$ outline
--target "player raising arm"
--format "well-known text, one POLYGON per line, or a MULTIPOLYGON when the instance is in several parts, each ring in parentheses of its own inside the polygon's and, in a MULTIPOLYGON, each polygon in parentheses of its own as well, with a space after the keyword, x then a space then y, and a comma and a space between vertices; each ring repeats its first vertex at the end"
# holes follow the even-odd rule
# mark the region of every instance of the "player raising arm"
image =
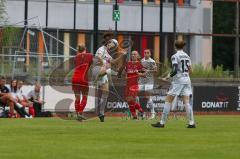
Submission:
POLYGON ((167 118, 170 111, 171 105, 175 96, 182 96, 184 107, 185 105, 188 120, 188 124, 187 128, 195 128, 195 125, 193 116, 193 112, 192 108, 189 103, 189 98, 192 93, 190 77, 189 78, 189 74, 191 71, 191 61, 189 56, 183 51, 183 47, 185 46, 185 42, 182 40, 177 40, 175 43, 175 47, 177 51, 171 58, 172 66, 172 71, 168 77, 167 78, 171 77, 172 81, 171 86, 167 94, 167 96, 165 100, 165 103, 160 122, 156 123, 157 124, 152 124, 153 127, 163 128, 166 123, 167 118))
POLYGON ((118 43, 117 40, 113 39, 112 38, 113 35, 110 33, 108 33, 104 35, 104 43, 97 51, 95 55, 95 60, 93 68, 93 77, 94 83, 98 84, 97 85, 97 88, 102 92, 98 94, 101 94, 99 102, 97 106, 97 113, 99 118, 101 122, 104 122, 104 117, 105 117, 104 113, 105 111, 105 107, 107 103, 107 101, 109 90, 109 84, 108 75, 114 74, 117 75, 117 72, 113 73, 115 71, 112 71, 111 66, 117 64, 119 60, 121 60, 126 53, 122 53, 118 58, 114 59, 111 57, 110 52, 114 53, 115 52, 116 52, 118 47, 118 43))

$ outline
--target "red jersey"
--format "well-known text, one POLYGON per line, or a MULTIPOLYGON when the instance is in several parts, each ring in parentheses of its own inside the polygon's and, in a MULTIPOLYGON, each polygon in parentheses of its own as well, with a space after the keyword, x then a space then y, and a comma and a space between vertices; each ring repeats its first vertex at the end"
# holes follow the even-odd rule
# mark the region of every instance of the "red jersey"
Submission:
POLYGON ((130 85, 137 85, 138 83, 138 72, 144 68, 140 61, 135 62, 129 61, 128 61, 125 68, 127 75, 127 83, 128 87, 130 85))
POLYGON ((72 83, 86 83, 88 80, 88 71, 93 61, 93 55, 90 53, 78 53, 75 58, 75 68, 72 78, 72 83))

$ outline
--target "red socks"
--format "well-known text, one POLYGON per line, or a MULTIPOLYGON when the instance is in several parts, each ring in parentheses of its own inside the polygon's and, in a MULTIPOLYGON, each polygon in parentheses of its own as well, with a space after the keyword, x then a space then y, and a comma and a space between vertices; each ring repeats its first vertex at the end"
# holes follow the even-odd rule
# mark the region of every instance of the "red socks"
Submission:
POLYGON ((78 112, 82 113, 85 107, 86 107, 87 101, 87 96, 83 96, 81 103, 79 104, 79 108, 78 112))
POLYGON ((81 113, 82 113, 85 107, 86 107, 87 101, 87 96, 83 96, 82 101, 81 99, 81 103, 80 100, 75 100, 75 108, 76 112, 81 113))
POLYGON ((78 112, 79 112, 80 100, 75 100, 75 111, 78 112))
POLYGON ((130 101, 128 102, 129 108, 129 109, 133 117, 136 117, 136 109, 140 112, 141 112, 142 114, 143 110, 140 104, 136 102, 132 101, 130 101))
POLYGON ((135 117, 136 117, 136 113, 134 105, 129 104, 129 109, 131 113, 132 116, 135 117))
POLYGON ((134 107, 135 105, 135 109, 136 109, 140 112, 141 112, 142 114, 143 110, 140 104, 136 102, 135 103, 134 107))

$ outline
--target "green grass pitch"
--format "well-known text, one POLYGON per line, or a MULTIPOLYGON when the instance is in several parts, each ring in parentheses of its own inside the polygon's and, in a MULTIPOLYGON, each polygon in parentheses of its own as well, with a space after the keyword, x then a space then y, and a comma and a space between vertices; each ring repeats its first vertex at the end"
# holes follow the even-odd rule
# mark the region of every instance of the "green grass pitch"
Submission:
POLYGON ((240 116, 216 116, 196 116, 197 125, 197 129, 187 129, 185 120, 181 120, 171 119, 163 129, 153 128, 149 124, 156 122, 147 120, 139 121, 125 120, 121 118, 106 118, 106 123, 101 123, 97 120, 90 120, 82 123, 72 120, 66 120, 55 118, 29 119, 0 119, 0 159, 90 159, 240 159, 240 116))

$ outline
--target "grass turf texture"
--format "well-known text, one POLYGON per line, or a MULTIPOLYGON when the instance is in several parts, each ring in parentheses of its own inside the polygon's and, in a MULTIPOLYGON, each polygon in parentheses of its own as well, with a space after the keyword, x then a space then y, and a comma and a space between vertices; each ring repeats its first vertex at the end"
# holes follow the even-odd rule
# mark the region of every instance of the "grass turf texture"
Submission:
POLYGON ((29 120, 25 119, 0 119, 0 159, 14 159, 18 158, 31 159, 74 159, 78 158, 85 159, 91 158, 96 159, 113 159, 117 158, 126 159, 126 158, 133 159, 185 159, 239 159, 240 153, 240 116, 197 116, 197 129, 186 129, 186 121, 171 119, 164 129, 153 128, 149 125, 156 121, 138 121, 126 120, 119 118, 106 118, 106 123, 100 123, 97 119, 81 123, 73 120, 66 120, 55 118, 46 118, 29 120))

